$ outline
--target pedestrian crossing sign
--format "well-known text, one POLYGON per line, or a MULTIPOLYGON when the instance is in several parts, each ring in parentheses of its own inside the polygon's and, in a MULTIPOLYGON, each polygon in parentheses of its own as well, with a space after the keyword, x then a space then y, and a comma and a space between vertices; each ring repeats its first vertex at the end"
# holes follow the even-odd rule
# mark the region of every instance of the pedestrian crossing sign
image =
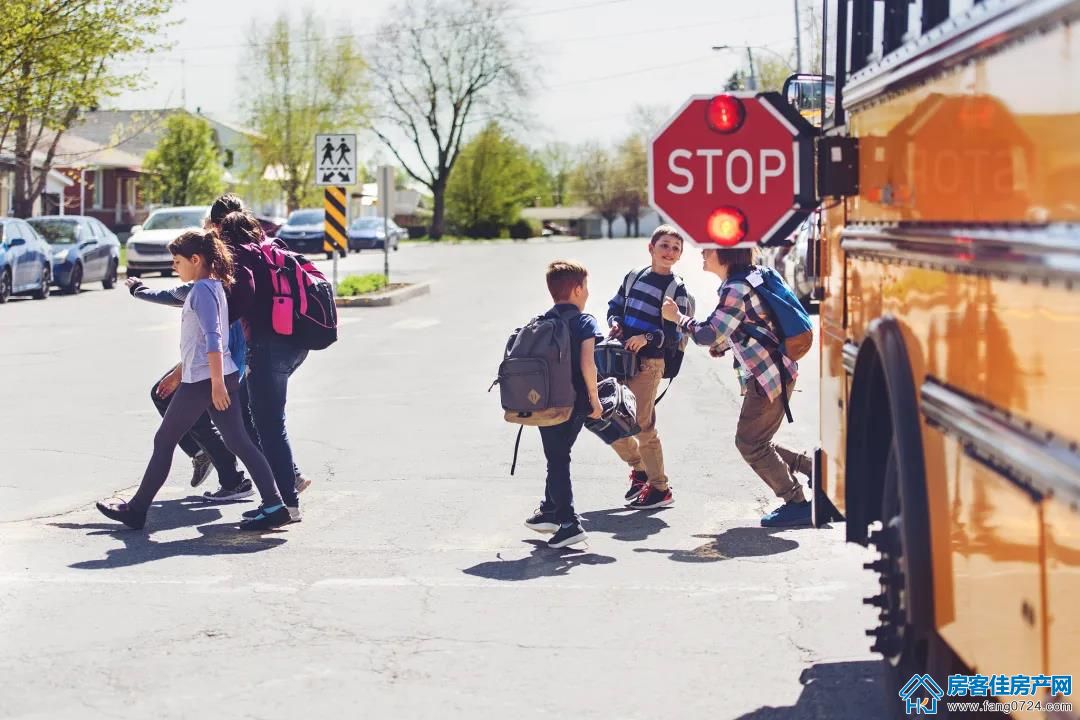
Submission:
POLYGON ((355 134, 316 134, 315 139, 315 185, 320 186, 350 186, 356 183, 357 156, 355 134))

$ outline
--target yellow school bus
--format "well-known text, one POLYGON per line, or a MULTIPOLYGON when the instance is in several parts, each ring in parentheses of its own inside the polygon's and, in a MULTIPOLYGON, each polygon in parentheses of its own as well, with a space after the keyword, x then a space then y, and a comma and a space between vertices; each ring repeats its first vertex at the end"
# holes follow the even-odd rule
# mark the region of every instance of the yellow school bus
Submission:
MULTIPOLYGON (((899 688, 915 673, 928 673, 944 688, 948 674, 1080 676, 1080 2, 1073 0, 826 0, 827 73, 833 77, 834 106, 816 143, 822 214, 819 278, 821 355, 820 446, 813 489, 815 525, 842 515, 848 540, 874 547, 881 556, 868 566, 880 575, 881 592, 866 601, 880 609, 879 624, 869 632, 899 688)), ((1044 711, 1053 693, 1044 688, 1012 704, 1012 717, 1076 718, 1080 703, 1059 692, 1056 699, 1074 703, 1071 710, 1044 711)))

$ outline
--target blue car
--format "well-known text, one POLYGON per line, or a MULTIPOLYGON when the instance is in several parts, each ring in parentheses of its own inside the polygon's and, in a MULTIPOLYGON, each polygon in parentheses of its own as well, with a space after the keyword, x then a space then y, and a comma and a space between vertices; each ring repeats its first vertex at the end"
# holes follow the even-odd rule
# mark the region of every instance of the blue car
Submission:
POLYGON ((0 304, 6 303, 13 294, 29 294, 38 299, 48 298, 52 277, 51 248, 26 221, 15 218, 5 217, 0 219, 0 304))
POLYGON ((120 245, 118 238, 96 218, 87 216, 65 215, 55 215, 30 218, 27 222, 52 245, 53 281, 65 294, 76 294, 81 291, 83 283, 101 281, 105 289, 112 289, 117 281, 119 263, 120 245))

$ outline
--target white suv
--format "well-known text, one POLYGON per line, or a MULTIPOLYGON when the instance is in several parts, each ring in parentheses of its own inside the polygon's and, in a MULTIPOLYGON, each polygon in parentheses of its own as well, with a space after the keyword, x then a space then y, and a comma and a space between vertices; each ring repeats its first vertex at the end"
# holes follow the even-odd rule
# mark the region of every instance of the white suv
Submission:
POLYGON ((172 257, 167 247, 168 243, 186 231, 202 229, 209 214, 209 208, 204 206, 162 208, 152 212, 144 223, 133 227, 131 235, 126 244, 126 254, 127 276, 138 277, 143 273, 149 271, 160 271, 164 277, 172 274, 172 257))

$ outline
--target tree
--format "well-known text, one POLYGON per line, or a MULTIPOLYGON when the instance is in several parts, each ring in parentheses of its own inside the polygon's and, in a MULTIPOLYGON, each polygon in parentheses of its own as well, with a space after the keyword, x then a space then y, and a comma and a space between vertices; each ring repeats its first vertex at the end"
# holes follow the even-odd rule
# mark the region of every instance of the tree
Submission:
POLYGON ((762 57, 758 55, 755 59, 759 92, 770 91, 781 91, 786 78, 795 71, 791 64, 776 57, 770 56, 762 57))
POLYGON ((180 112, 169 117, 164 124, 164 133, 156 147, 144 157, 144 168, 147 172, 146 190, 152 201, 175 205, 209 204, 224 189, 223 168, 219 161, 211 127, 203 119, 180 112))
POLYGON ((584 146, 579 153, 581 160, 575 171, 572 184, 575 193, 602 216, 608 223, 608 238, 613 237, 613 223, 620 211, 623 200, 619 183, 616 164, 609 151, 593 142, 584 146))
POLYGON ((575 153, 569 144, 562 142, 553 142, 546 145, 538 152, 538 159, 544 171, 544 184, 550 195, 550 203, 555 206, 562 206, 567 204, 572 174, 575 166, 575 153))
POLYGON ((741 91, 746 89, 747 83, 747 75, 742 69, 736 69, 725 82, 724 86, 724 90, 731 92, 741 91))
POLYGON ((242 86, 247 95, 243 100, 251 125, 261 136, 253 141, 254 169, 260 178, 269 167, 273 181, 285 195, 289 211, 302 206, 321 204, 322 188, 314 185, 314 136, 319 133, 343 132, 360 128, 365 121, 366 64, 360 53, 358 41, 337 25, 330 34, 310 7, 295 27, 284 12, 265 29, 253 24, 249 44, 252 71, 248 73, 242 86))
POLYGON ((171 9, 172 0, 4 0, 4 28, 0 42, 0 148, 10 145, 15 161, 13 211, 19 217, 31 216, 35 201, 42 193, 61 137, 78 119, 80 114, 124 90, 138 86, 139 75, 116 71, 114 61, 161 47, 155 36, 164 26, 160 18, 171 9))
POLYGON ((446 190, 461 148, 466 125, 479 114, 491 119, 512 120, 526 91, 523 69, 526 60, 521 50, 522 31, 510 16, 508 0, 403 0, 392 9, 389 20, 379 29, 373 50, 372 65, 377 99, 371 129, 388 147, 409 174, 432 191, 434 206, 429 235, 436 240, 444 234, 446 190), (409 147, 407 151, 393 141, 393 136, 403 137, 409 147))
POLYGON ((452 225, 471 235, 495 237, 502 228, 516 220, 521 209, 535 194, 541 169, 525 147, 506 134, 497 123, 491 122, 462 148, 453 174, 448 184, 446 194, 448 220, 452 225))
POLYGON ((615 161, 615 173, 618 190, 619 208, 626 225, 627 236, 637 236, 639 232, 639 221, 642 208, 645 204, 648 193, 647 137, 640 133, 634 133, 624 140, 617 149, 615 161))

